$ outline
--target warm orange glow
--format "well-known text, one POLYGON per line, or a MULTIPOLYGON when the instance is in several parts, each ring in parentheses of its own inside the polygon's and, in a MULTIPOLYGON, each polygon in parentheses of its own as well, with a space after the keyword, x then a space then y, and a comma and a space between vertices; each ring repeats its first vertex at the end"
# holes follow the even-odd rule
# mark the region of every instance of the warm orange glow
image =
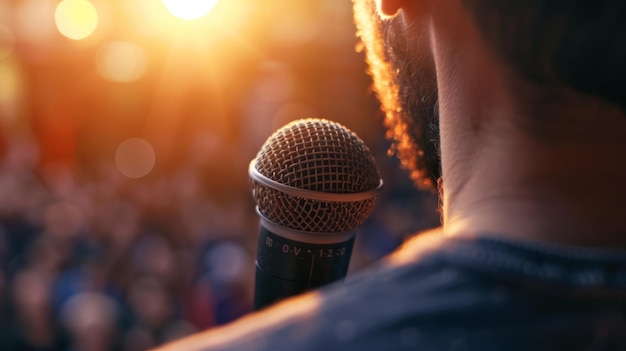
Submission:
POLYGON ((186 20, 194 20, 206 16, 213 8, 217 4, 217 0, 162 0, 166 8, 174 16, 186 20))
POLYGON ((152 171, 155 164, 155 153, 152 145, 143 139, 137 138, 132 138, 124 141, 118 146, 115 159, 118 170, 127 177, 135 179, 143 177, 152 171))
POLYGON ((26 0, 15 3, 14 8, 15 14, 14 23, 15 35, 17 40, 32 43, 39 43, 44 42, 50 39, 55 31, 54 14, 56 3, 52 0, 26 0))
POLYGON ((138 80, 142 76, 146 69, 146 55, 143 49, 137 45, 130 42, 119 41, 109 43, 104 45, 99 52, 96 61, 97 69, 101 76, 108 80, 116 82, 132 82, 138 80))
POLYGON ((9 59, 9 60, 0 61, 0 116, 13 120, 17 115, 17 107, 20 101, 20 95, 22 88, 22 78, 16 64, 9 59))
POLYGON ((0 24, 0 60, 7 58, 12 52, 14 48, 15 42, 15 37, 12 30, 8 27, 6 25, 0 24))
POLYGON ((55 13, 55 20, 57 28, 61 34, 71 39, 78 40, 86 38, 94 32, 98 23, 98 15, 94 6, 88 0, 62 0, 57 6, 55 13))

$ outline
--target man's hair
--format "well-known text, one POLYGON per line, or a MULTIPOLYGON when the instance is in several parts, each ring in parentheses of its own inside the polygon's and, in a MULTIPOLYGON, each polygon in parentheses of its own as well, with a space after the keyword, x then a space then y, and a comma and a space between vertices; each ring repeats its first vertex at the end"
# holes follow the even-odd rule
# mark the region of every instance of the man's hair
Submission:
POLYGON ((626 0, 462 0, 464 5, 471 14, 488 46, 504 59, 506 63, 523 78, 541 87, 572 90, 616 104, 626 111, 626 0))

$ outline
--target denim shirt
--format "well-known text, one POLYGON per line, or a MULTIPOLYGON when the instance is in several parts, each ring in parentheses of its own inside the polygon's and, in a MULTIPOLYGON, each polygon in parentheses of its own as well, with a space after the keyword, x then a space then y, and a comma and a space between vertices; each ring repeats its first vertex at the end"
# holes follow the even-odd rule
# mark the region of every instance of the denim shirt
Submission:
POLYGON ((170 346, 174 350, 456 350, 626 350, 626 252, 507 241, 486 235, 476 239, 445 238, 438 234, 432 234, 412 241, 375 267, 338 283, 282 303, 223 328, 201 334, 170 346))

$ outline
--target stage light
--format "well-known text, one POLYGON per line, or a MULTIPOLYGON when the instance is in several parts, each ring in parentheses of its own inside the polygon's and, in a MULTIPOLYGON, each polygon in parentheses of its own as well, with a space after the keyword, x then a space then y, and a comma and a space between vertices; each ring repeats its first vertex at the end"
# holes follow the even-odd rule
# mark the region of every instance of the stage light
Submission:
POLYGON ((155 164, 155 153, 151 144, 144 139, 136 138, 130 138, 120 144, 117 149, 115 159, 116 165, 119 171, 128 178, 132 178, 134 179, 143 177, 152 171, 155 164))
POLYGON ((194 20, 206 16, 214 7, 217 3, 217 0, 162 0, 167 10, 174 16, 186 20, 194 20))
POLYGON ((55 13, 55 21, 57 28, 62 35, 74 40, 80 40, 86 38, 94 32, 98 23, 98 14, 93 4, 86 0, 62 0, 57 6, 55 13))
POLYGON ((101 76, 108 80, 116 82, 132 82, 138 80, 144 73, 146 69, 146 55, 143 49, 137 45, 131 42, 118 41, 105 44, 100 50, 96 58, 97 69, 101 76))

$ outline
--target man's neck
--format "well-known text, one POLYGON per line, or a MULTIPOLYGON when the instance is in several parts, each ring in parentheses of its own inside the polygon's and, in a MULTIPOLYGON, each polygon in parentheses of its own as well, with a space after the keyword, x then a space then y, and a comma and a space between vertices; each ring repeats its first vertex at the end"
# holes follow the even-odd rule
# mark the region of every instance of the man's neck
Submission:
POLYGON ((482 156, 476 158, 470 174, 453 189, 447 189, 444 176, 444 231, 449 235, 496 235, 521 239, 585 246, 626 248, 626 164, 624 158, 626 148, 608 145, 588 145, 586 149, 574 150, 547 150, 532 146, 506 147, 501 145, 484 151, 482 156))
POLYGON ((435 13, 431 26, 439 89, 442 168, 444 232, 448 235, 495 235, 573 245, 626 248, 626 116, 618 108, 597 100, 574 94, 551 105, 552 100, 538 100, 536 104, 520 103, 511 87, 519 88, 519 82, 512 83, 512 73, 491 55, 468 19, 461 15, 462 11, 445 2, 439 14, 435 13), (454 21, 455 27, 445 22, 454 21))

